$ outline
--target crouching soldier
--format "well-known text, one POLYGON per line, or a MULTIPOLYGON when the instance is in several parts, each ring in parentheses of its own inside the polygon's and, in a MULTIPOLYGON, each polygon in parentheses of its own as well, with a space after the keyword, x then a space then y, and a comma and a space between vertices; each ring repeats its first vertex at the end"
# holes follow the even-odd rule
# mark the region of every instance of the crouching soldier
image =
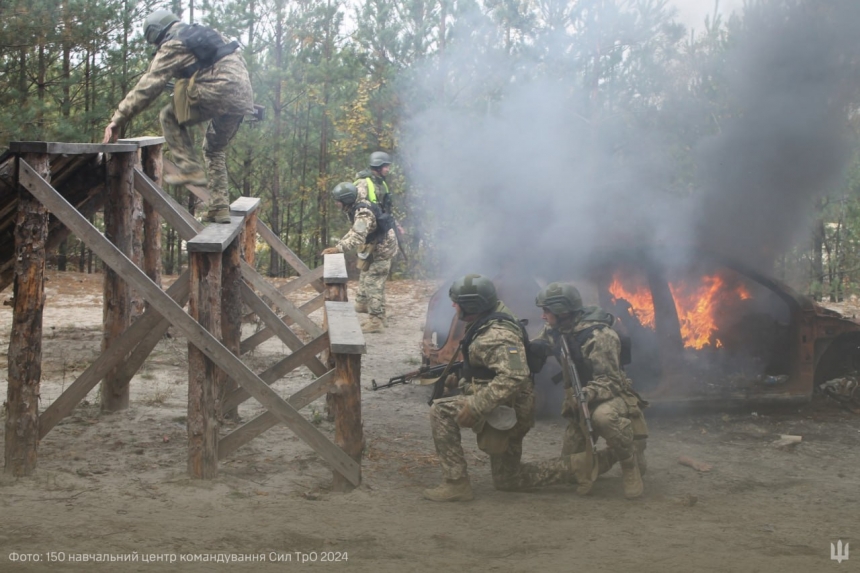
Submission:
POLYGON ((495 287, 490 279, 472 273, 453 282, 449 295, 460 319, 468 323, 461 347, 463 366, 462 376, 458 382, 462 395, 434 400, 430 412, 432 434, 445 481, 440 486, 423 491, 424 498, 434 501, 465 501, 473 499, 473 495, 461 441, 461 427, 470 428, 477 434, 478 448, 489 454, 494 485, 499 489, 510 489, 509 482, 518 475, 523 439, 534 423, 534 403, 533 384, 527 363, 525 347, 525 332, 510 310, 498 299, 495 287))
POLYGON ((358 300, 366 300, 369 317, 361 325, 364 332, 371 333, 380 332, 384 329, 385 307, 385 285, 391 268, 392 260, 397 251, 398 246, 392 217, 382 211, 377 204, 358 200, 358 190, 353 183, 344 182, 338 184, 332 191, 332 196, 338 206, 347 216, 352 224, 350 231, 334 246, 322 250, 323 255, 357 250, 358 255, 357 266, 360 272, 358 295, 358 300))
MULTIPOLYGON (((606 441, 608 449, 597 453, 600 474, 607 471, 617 459, 622 467, 624 493, 627 498, 637 498, 644 492, 640 469, 644 469, 644 447, 647 429, 641 407, 646 405, 633 390, 631 382, 621 368, 621 340, 613 328, 614 317, 598 307, 584 307, 580 293, 571 284, 552 283, 538 293, 535 304, 543 310, 544 327, 537 339, 545 340, 558 349, 562 336, 567 340, 590 410, 594 433, 606 441)), ((562 414, 570 420, 564 435, 561 461, 568 463, 568 456, 586 451, 586 441, 590 438, 584 434, 578 417, 582 414, 571 388, 567 388, 562 414)), ((579 480, 578 494, 588 494, 592 484, 586 480, 579 480)), ((559 481, 566 477, 561 469, 556 475, 559 481)))

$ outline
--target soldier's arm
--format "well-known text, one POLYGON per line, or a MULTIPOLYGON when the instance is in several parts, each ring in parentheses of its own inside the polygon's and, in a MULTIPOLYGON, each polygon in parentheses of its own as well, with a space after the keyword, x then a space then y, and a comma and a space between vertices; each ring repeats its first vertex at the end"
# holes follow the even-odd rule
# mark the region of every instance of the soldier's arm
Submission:
POLYGON ((624 378, 620 362, 620 339, 610 328, 601 328, 593 332, 582 348, 583 356, 592 363, 593 375, 593 380, 588 386, 591 399, 607 400, 613 398, 614 394, 610 386, 614 383, 622 383, 624 378))
POLYGON ((356 213, 353 225, 349 232, 340 240, 336 246, 341 252, 349 252, 357 249, 366 243, 367 236, 375 230, 376 226, 376 222, 372 212, 364 208, 359 208, 356 213))
POLYGON ((137 84, 125 97, 120 103, 111 121, 120 127, 128 123, 130 119, 148 107, 164 90, 167 84, 171 79, 176 78, 181 70, 194 63, 195 59, 193 55, 182 43, 176 40, 165 42, 158 50, 146 73, 139 79, 137 84))
POLYGON ((474 362, 476 366, 484 366, 495 371, 495 377, 487 385, 479 387, 475 393, 467 398, 471 409, 479 417, 487 416, 496 406, 504 403, 509 404, 512 398, 525 389, 531 382, 525 354, 525 349, 518 333, 502 326, 493 325, 475 339, 469 349, 470 362, 474 362))

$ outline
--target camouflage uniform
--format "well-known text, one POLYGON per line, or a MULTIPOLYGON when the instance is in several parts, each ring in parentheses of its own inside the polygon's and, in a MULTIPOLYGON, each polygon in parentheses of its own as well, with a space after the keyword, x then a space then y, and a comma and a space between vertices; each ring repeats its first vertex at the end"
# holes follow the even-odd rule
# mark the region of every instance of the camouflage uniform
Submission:
MULTIPOLYGON (((558 336, 567 335, 570 347, 577 343, 572 336, 593 326, 607 325, 593 330, 581 347, 583 357, 592 367, 592 380, 582 380, 588 400, 594 431, 607 442, 608 449, 597 453, 601 472, 607 471, 615 461, 627 459, 634 453, 634 439, 641 440, 643 450, 647 431, 638 396, 633 392, 631 382, 622 369, 620 362, 621 343, 617 333, 608 326, 608 314, 596 307, 586 308, 587 314, 579 323, 553 328, 545 325, 537 338, 546 340, 552 344, 560 344, 558 336)), ((525 464, 521 467, 520 484, 524 488, 569 482, 568 460, 571 454, 585 451, 587 436, 583 434, 579 421, 580 414, 572 389, 567 387, 562 414, 570 420, 563 436, 562 457, 547 461, 525 464)))
MULTIPOLYGON (((211 193, 210 205, 229 205, 227 189, 226 147, 235 135, 244 115, 254 113, 252 88, 244 60, 237 51, 224 57, 210 67, 201 70, 195 74, 193 84, 189 89, 189 98, 193 100, 192 111, 194 119, 183 125, 179 125, 172 99, 161 111, 160 118, 165 138, 175 162, 182 172, 192 172, 201 170, 189 126, 209 121, 204 144, 209 189, 211 193)), ((178 23, 170 28, 166 38, 160 45, 148 70, 120 103, 111 121, 121 127, 151 104, 165 89, 168 83, 181 77, 180 72, 196 62, 196 58, 188 48, 175 37, 184 24, 178 23)))
MULTIPOLYGON (((397 241, 394 229, 390 229, 386 235, 377 239, 371 254, 373 259, 369 268, 360 272, 359 285, 356 301, 357 304, 367 304, 369 315, 381 319, 385 318, 385 285, 390 271, 392 260, 397 251, 397 241)), ((377 227, 376 217, 366 203, 362 206, 363 201, 357 201, 353 210, 348 214, 353 223, 351 230, 337 243, 336 247, 341 253, 356 250, 363 247, 367 244, 367 237, 375 231, 377 227)))
MULTIPOLYGON (((431 408, 431 427, 435 445, 446 480, 456 480, 467 477, 467 466, 462 448, 460 428, 456 420, 457 415, 466 403, 478 421, 473 430, 477 435, 479 447, 490 454, 491 470, 495 487, 503 490, 514 489, 519 470, 523 439, 534 424, 534 402, 533 385, 526 361, 525 350, 519 328, 508 321, 494 320, 485 325, 469 347, 469 366, 492 370, 496 375, 490 379, 460 380, 462 395, 435 400, 431 408), (508 405, 515 409, 517 421, 514 427, 504 433, 489 427, 484 421, 485 417, 499 405, 508 405)), ((498 302, 493 312, 512 314, 502 302, 498 302)))

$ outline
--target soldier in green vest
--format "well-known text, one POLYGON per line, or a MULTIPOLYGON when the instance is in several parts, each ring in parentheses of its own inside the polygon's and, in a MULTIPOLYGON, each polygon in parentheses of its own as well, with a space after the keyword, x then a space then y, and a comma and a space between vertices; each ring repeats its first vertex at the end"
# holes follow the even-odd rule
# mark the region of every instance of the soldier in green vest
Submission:
POLYGON ((391 157, 387 152, 377 151, 370 154, 369 168, 358 173, 355 183, 359 193, 359 200, 378 204, 385 213, 391 214, 391 195, 385 178, 389 172, 391 164, 391 157))

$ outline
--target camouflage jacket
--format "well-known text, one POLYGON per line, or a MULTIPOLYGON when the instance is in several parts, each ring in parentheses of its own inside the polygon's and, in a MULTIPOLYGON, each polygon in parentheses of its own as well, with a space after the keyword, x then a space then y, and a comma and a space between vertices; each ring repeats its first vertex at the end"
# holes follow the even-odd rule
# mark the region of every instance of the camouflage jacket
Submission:
MULTIPOLYGON (((599 403, 629 393, 632 384, 621 367, 621 343, 618 334, 610 327, 594 329, 581 347, 583 357, 592 366, 592 380, 587 382, 586 391, 589 397, 589 402, 599 403)), ((568 336, 568 344, 572 346, 577 343, 573 335, 596 325, 606 325, 606 320, 588 320, 598 312, 592 312, 578 323, 554 328, 544 325, 537 338, 545 340, 554 345, 559 343, 558 336, 562 334, 568 336)))
MULTIPOLYGON (((353 223, 351 228, 335 247, 341 252, 347 252, 356 250, 366 244, 368 235, 374 232, 377 226, 376 218, 370 208, 358 206, 351 218, 353 223)), ((394 229, 390 229, 386 235, 378 239, 374 247, 373 255, 376 260, 385 260, 393 258, 397 251, 398 245, 394 229)))
MULTIPOLYGON (((470 367, 485 368, 495 372, 495 376, 489 380, 476 379, 461 381, 462 389, 467 398, 471 410, 479 417, 483 418, 499 405, 513 406, 519 394, 531 391, 532 384, 521 333, 518 327, 507 321, 494 319, 482 327, 482 331, 477 334, 468 349, 470 367)), ((514 314, 500 301, 492 312, 500 312, 512 315, 514 314)))
MULTIPOLYGON (((246 115, 254 112, 252 87, 244 60, 237 51, 222 58, 212 66, 201 70, 195 74, 194 83, 196 89, 197 105, 202 117, 209 118, 225 115, 246 115)), ((146 108, 164 91, 170 81, 180 78, 180 72, 195 62, 196 58, 192 53, 181 41, 168 38, 159 47, 147 71, 120 103, 111 121, 121 127, 146 108)))

